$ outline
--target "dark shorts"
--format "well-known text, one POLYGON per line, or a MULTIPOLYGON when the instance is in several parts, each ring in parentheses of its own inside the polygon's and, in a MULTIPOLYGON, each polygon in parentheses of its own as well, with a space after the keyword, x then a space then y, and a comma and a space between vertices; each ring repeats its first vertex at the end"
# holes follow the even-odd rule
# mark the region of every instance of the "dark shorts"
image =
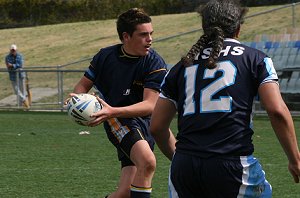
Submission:
POLYGON ((230 157, 221 157, 201 158, 193 156, 176 153, 173 158, 170 170, 169 186, 170 192, 170 197, 174 198, 178 197, 183 198, 189 197, 190 198, 223 198, 246 197, 259 197, 267 198, 272 197, 272 190, 270 185, 265 178, 265 175, 258 161, 252 156, 230 157))
POLYGON ((136 124, 129 127, 121 125, 118 128, 118 130, 111 130, 111 127, 106 127, 106 132, 108 137, 111 142, 117 149, 118 157, 119 161, 121 161, 121 165, 122 167, 135 165, 134 164, 130 159, 130 153, 131 149, 136 142, 140 140, 146 140, 148 143, 152 151, 153 151, 154 147, 154 140, 149 131, 149 120, 144 120, 141 122, 133 122, 136 124))

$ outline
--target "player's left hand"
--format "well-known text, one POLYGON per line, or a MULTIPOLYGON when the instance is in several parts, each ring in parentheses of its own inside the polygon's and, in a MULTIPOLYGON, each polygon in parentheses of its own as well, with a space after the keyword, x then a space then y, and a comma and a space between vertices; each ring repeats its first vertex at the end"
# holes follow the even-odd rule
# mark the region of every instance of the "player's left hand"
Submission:
POLYGON ((103 106, 101 110, 91 115, 91 117, 95 117, 95 120, 89 122, 88 126, 92 126, 90 127, 96 126, 111 118, 115 117, 115 112, 116 108, 112 107, 103 100, 97 96, 96 96, 98 101, 99 101, 101 105, 103 106))
MULTIPOLYGON (((295 182, 295 183, 299 183, 300 181, 300 161, 298 160, 298 163, 294 164, 290 162, 288 166, 288 168, 291 174, 292 175, 295 182)), ((299 152, 299 157, 298 159, 300 159, 300 154, 299 152)))

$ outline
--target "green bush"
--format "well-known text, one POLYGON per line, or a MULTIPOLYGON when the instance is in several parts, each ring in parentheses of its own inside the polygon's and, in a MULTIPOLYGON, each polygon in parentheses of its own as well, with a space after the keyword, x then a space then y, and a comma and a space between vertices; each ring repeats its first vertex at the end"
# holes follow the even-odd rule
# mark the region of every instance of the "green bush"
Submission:
MULTIPOLYGON (((169 14, 194 11, 198 4, 206 2, 205 0, 0 0, 0 10, 1 14, 0 19, 0 29, 7 28, 44 25, 49 24, 63 23, 83 21, 102 20, 115 18, 123 11, 131 7, 142 7, 151 15, 156 15, 169 14)), ((275 4, 282 3, 290 3, 290 1, 284 0, 276 0, 268 1, 264 0, 256 1, 244 1, 243 4, 250 5, 266 4, 267 2, 275 4)))
POLYGON ((176 9, 180 7, 179 0, 100 0, 35 0, 0 0, 0 10, 2 14, 0 17, 0 29, 7 28, 42 25, 49 24, 96 20, 115 18, 123 11, 132 7, 143 7, 150 15, 158 15, 166 13, 175 13, 176 9))

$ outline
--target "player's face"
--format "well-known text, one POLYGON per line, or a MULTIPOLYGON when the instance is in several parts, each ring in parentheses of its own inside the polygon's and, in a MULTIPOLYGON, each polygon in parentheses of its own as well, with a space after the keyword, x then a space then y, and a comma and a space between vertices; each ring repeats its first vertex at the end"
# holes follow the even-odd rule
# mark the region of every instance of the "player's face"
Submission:
POLYGON ((152 24, 150 23, 143 23, 145 24, 141 24, 137 25, 136 29, 131 36, 129 34, 125 33, 123 42, 126 53, 136 56, 144 56, 148 54, 152 43, 152 35, 153 31, 152 24))

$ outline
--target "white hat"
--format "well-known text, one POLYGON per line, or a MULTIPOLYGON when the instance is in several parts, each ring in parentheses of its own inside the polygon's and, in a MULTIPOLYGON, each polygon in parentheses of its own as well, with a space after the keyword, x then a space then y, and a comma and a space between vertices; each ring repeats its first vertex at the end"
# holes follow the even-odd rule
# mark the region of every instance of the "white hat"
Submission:
POLYGON ((14 44, 12 44, 10 48, 10 50, 17 50, 17 46, 14 44))

